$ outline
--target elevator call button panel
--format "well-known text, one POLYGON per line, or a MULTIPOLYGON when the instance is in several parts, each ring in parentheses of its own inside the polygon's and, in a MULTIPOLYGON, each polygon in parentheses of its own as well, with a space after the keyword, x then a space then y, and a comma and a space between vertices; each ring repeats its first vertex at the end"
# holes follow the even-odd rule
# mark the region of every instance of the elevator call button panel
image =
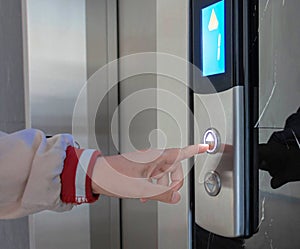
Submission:
POLYGON ((195 157, 194 177, 194 193, 195 223, 199 226, 213 233, 227 237, 248 237, 257 231, 258 221, 258 178, 257 155, 258 136, 257 131, 254 127, 257 120, 258 88, 258 0, 192 0, 192 23, 191 27, 192 41, 191 52, 194 68, 191 73, 194 103, 194 142, 209 144, 208 152, 195 157))

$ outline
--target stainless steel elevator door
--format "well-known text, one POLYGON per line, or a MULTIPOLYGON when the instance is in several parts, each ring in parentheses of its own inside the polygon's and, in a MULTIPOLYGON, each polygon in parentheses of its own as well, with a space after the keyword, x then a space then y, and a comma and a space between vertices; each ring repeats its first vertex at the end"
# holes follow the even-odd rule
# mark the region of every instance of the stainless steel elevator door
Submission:
MULTIPOLYGON (((82 104, 79 123, 80 133, 74 132, 75 138, 81 147, 100 149, 104 155, 116 154, 118 145, 112 143, 111 132, 118 141, 118 127, 111 127, 111 117, 116 110, 118 99, 118 88, 109 89, 111 81, 118 79, 118 70, 109 73, 106 81, 102 81, 92 87, 89 79, 110 62, 117 59, 117 0, 48 0, 44 1, 28 0, 27 2, 29 56, 29 75, 32 127, 41 129, 48 135, 60 133, 72 133, 74 126, 78 127, 78 123, 72 123, 75 107, 78 100, 82 104), (98 106, 98 97, 104 92, 109 92, 108 97, 102 101, 102 106, 98 106), (97 116, 91 111, 98 107, 97 116), (79 94, 84 86, 84 91, 79 94)), ((118 249, 120 245, 120 235, 119 200, 102 196, 98 202, 92 205, 85 205, 74 207, 72 211, 60 214, 49 212, 43 212, 33 216, 31 234, 33 238, 33 249, 62 248, 80 249, 84 248, 91 249, 105 248, 118 249)))
MULTIPOLYGON (((25 47, 22 46, 27 42, 23 41, 22 26, 23 15, 22 14, 22 2, 17 0, 10 1, 0 0, 0 74, 0 131, 9 133, 17 131, 25 128, 25 122, 26 118, 25 113, 25 89, 24 82, 26 77, 24 74, 24 65, 23 54, 25 47)), ((0 248, 11 249, 30 249, 28 220, 28 216, 23 218, 14 220, 0 220, 0 248)), ((1 189, 1 191, 7 191, 2 189, 1 189)))
MULTIPOLYGON (((119 2, 119 47, 120 57, 130 55, 135 53, 152 52, 156 52, 156 0, 123 0, 119 2)), ((141 248, 148 249, 157 248, 157 204, 154 202, 143 204, 136 200, 125 200, 122 200, 122 241, 123 249, 136 249, 141 248)), ((157 127, 157 123, 156 110, 146 110, 136 116, 133 120, 129 120, 132 107, 131 105, 120 105, 120 145, 121 153, 128 152, 132 150, 129 146, 132 142, 136 149, 149 148, 148 133, 157 127), (128 120, 131 124, 131 131, 127 129, 126 124, 128 120), (128 141, 127 136, 132 141, 128 141)), ((156 75, 152 75, 142 74, 127 78, 128 71, 126 71, 126 65, 120 62, 120 77, 126 79, 120 82, 120 103, 132 94, 148 88, 156 88, 156 75)), ((146 100, 156 105, 156 98, 151 99, 151 96, 146 100)), ((157 63, 153 60, 153 66, 157 63)), ((137 105, 142 104, 137 101, 137 105)))
MULTIPOLYGON (((32 127, 43 130, 48 135, 52 135, 60 133, 72 133, 72 115, 74 106, 78 93, 86 81, 86 41, 85 0, 47 0, 43 1, 37 0, 27 0, 28 32, 28 43, 29 77, 31 116, 32 127)), ((89 206, 78 206, 70 212, 65 213, 43 212, 33 216, 32 225, 32 249, 47 249, 58 248, 62 249, 69 248, 75 249, 90 248, 89 206)), ((86 146, 86 141, 78 141, 84 146, 86 146)))

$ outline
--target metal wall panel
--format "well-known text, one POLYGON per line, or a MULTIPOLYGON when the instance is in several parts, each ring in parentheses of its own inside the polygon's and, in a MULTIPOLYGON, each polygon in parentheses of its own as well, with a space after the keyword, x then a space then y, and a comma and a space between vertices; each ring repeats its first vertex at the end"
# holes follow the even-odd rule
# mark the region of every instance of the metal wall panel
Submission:
MULTIPOLYGON (((156 52, 156 0, 123 0, 119 2, 119 45, 120 57, 136 53, 149 52, 156 52)), ((126 98, 134 98, 131 94, 136 93, 138 97, 142 91, 151 88, 156 88, 157 82, 156 75, 143 74, 130 77, 120 82, 120 144, 121 152, 127 152, 133 149, 129 146, 131 142, 136 149, 142 149, 149 148, 150 144, 148 138, 148 136, 152 130, 156 129, 157 125, 157 115, 156 110, 150 109, 144 110, 129 121, 132 105, 121 105, 126 98), (124 124, 131 123, 131 130, 124 124)), ((137 200, 128 200, 124 199, 122 202, 122 239, 123 249, 141 249, 139 248, 150 249, 157 248, 157 203, 153 202, 142 204, 137 200)), ((139 105, 144 101, 152 105, 156 106, 156 99, 154 95, 135 101, 134 105, 139 105)), ((120 64, 120 78, 126 77, 128 71, 125 69, 135 64, 132 60, 130 64, 120 64)), ((152 61, 146 61, 143 63, 148 63, 155 68, 156 60, 152 61)), ((155 145, 155 140, 152 144, 155 145)))
MULTIPOLYGON (((80 115, 79 133, 73 134, 82 147, 100 149, 104 155, 117 153, 111 139, 111 133, 118 134, 118 127, 111 131, 110 121, 118 103, 118 88, 112 89, 103 101, 96 117, 92 112, 101 92, 106 92, 110 86, 110 80, 117 80, 117 72, 109 75, 104 83, 91 87, 88 79, 109 62, 117 58, 117 1, 107 0, 87 0, 41 1, 29 0, 27 4, 28 10, 28 23, 30 92, 32 127, 41 129, 50 135, 65 132, 72 133, 72 117, 75 104, 81 88, 85 87, 81 95, 80 102, 83 106, 80 115), (93 138, 97 135, 97 141, 93 138)), ((60 214, 45 212, 33 216, 32 228, 33 242, 33 248, 110 248, 117 249, 120 245, 119 200, 106 197, 102 197, 100 201, 92 205, 85 205, 74 208, 71 212, 60 214)))
MULTIPOLYGON (((143 95, 143 91, 153 87, 157 90, 153 95, 149 92, 148 98, 152 98, 152 100, 145 98, 135 102, 135 106, 147 103, 156 107, 155 110, 143 110, 133 119, 128 121, 131 109, 130 105, 121 106, 121 124, 120 128, 122 153, 128 151, 131 142, 135 148, 139 149, 151 146, 156 147, 178 147, 187 145, 189 141, 189 112, 187 108, 189 104, 188 94, 189 90, 186 86, 188 79, 188 65, 181 61, 182 71, 184 82, 180 82, 171 77, 154 74, 144 74, 132 77, 121 82, 121 103, 128 98, 133 98, 133 93, 143 95), (182 103, 186 103, 181 106, 176 105, 171 96, 175 96, 182 103), (131 121, 131 133, 124 124, 131 121), (130 141, 126 139, 128 131, 130 141), (159 110, 164 110, 168 109, 168 113, 159 110), (169 93, 169 96, 160 93, 169 93), (178 123, 180 126, 178 131, 178 123)), ((169 53, 184 60, 188 60, 188 39, 189 1, 142 1, 126 0, 119 3, 120 57, 135 53, 148 52, 169 53)), ((191 242, 190 237, 189 220, 190 216, 189 209, 189 182, 187 178, 181 191, 183 200, 177 205, 169 205, 158 203, 141 204, 137 201, 127 200, 122 200, 122 231, 124 248, 164 248, 189 248, 191 242)), ((164 71, 165 65, 157 54, 155 61, 151 62, 151 56, 145 56, 153 65, 154 71, 164 71)), ((126 76, 125 66, 120 68, 120 77, 126 76)), ((176 75, 178 68, 168 68, 170 73, 176 75)), ((189 170, 188 163, 184 162, 183 166, 187 174, 189 170)), ((150 62, 145 60, 145 64, 150 62)))
MULTIPOLYGON (((117 153, 118 144, 114 144, 112 140, 112 132, 118 143, 118 127, 112 127, 111 121, 118 104, 118 89, 117 85, 118 75, 118 70, 110 70, 109 63, 117 59, 117 34, 117 0, 86 0, 86 23, 87 45, 87 73, 88 79, 92 77, 96 78, 105 70, 104 79, 100 79, 96 84, 92 84, 89 80, 87 85, 89 128, 89 148, 99 148, 103 155, 112 155, 117 153), (99 105, 98 101, 100 93, 107 93, 99 105), (93 112, 96 106, 97 112, 96 117, 93 112)), ((90 206, 91 249, 103 248, 110 249, 120 249, 120 200, 103 196, 102 195, 99 201, 90 206)))
POLYGON ((24 84, 23 61, 23 46, 22 23, 22 7, 20 1, 9 1, 1 0, 0 5, 1 17, 0 28, 1 33, 0 40, 0 71, 1 83, 0 98, 1 102, 0 109, 1 120, 0 121, 1 129, 7 132, 11 132, 25 127, 24 84))
MULTIPOLYGON (((0 83, 0 130, 6 132, 12 132, 26 128, 25 127, 25 115, 24 70, 23 55, 22 10, 22 2, 15 0, 8 1, 4 0, 0 0, 0 83)), ((9 221, 0 220, 0 247, 7 249, 29 249, 29 240, 28 217, 9 221)))
MULTIPOLYGON (((159 72, 168 72, 170 75, 159 75, 157 80, 158 102, 157 106, 158 110, 168 110, 168 113, 162 111, 158 111, 158 129, 165 134, 165 138, 161 136, 158 138, 160 146, 166 144, 167 147, 181 147, 189 144, 190 127, 189 120, 190 111, 189 106, 188 70, 189 66, 187 62, 189 54, 189 0, 166 0, 162 1, 157 1, 157 53, 170 53, 169 62, 164 61, 163 57, 158 56, 157 65, 159 72), (180 77, 183 81, 178 80, 180 77)), ((191 248, 191 225, 189 190, 189 174, 190 165, 186 160, 183 164, 185 175, 184 187, 180 190, 182 197, 180 203, 176 205, 158 204, 158 249, 176 249, 191 248)))
MULTIPOLYGON (((86 82, 86 39, 85 0, 47 0, 43 1, 37 0, 27 0, 28 32, 28 49, 30 97, 32 127, 41 129, 47 134, 51 135, 61 133, 72 133, 72 117, 74 105, 79 92, 81 88, 86 82)), ((32 231, 31 229, 33 241, 31 249, 38 249, 59 248, 63 249, 70 248, 75 249, 90 248, 90 238, 89 205, 83 205, 75 208, 71 211, 65 213, 43 212, 33 216, 32 231)), ((78 142, 83 146, 87 146, 87 136, 80 138, 78 142)), ((82 121, 85 128, 85 120, 82 121)))

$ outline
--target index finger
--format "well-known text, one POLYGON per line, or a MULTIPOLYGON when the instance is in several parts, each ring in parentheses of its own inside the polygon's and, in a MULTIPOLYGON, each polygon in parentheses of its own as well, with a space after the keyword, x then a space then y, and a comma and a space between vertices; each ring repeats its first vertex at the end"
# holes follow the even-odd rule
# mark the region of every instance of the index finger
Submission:
POLYGON ((191 145, 183 148, 181 149, 173 149, 178 151, 176 152, 178 153, 170 153, 175 156, 177 157, 175 158, 168 158, 170 159, 170 163, 174 163, 179 162, 186 159, 190 158, 198 154, 206 152, 209 148, 209 145, 205 144, 194 144, 196 145, 191 145))

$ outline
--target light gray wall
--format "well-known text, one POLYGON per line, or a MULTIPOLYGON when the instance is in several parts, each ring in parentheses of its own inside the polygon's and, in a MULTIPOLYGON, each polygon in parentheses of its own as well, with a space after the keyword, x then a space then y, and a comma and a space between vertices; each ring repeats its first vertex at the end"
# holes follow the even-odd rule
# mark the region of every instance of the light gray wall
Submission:
MULTIPOLYGON (((0 130, 7 132, 11 132, 25 128, 24 85, 23 62, 22 10, 21 1, 15 0, 5 1, 7 0, 0 0, 0 83, 0 130)), ((4 221, 0 220, 0 248, 11 249, 29 249, 28 217, 9 221, 4 221)))

